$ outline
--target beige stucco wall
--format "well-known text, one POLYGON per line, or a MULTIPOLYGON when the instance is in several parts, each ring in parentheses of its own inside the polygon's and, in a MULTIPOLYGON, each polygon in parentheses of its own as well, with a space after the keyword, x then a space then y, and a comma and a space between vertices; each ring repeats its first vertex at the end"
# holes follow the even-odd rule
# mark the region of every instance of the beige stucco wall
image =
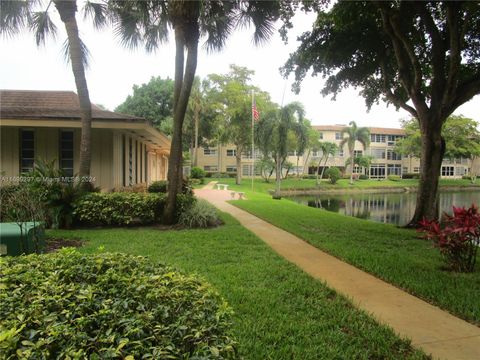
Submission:
MULTIPOLYGON (((219 168, 214 172, 227 172, 226 168, 230 166, 236 166, 236 161, 234 156, 227 156, 227 149, 235 149, 233 143, 219 147, 211 147, 210 149, 218 150, 215 155, 204 155, 204 148, 197 148, 198 154, 198 166, 204 169, 211 166, 219 168)), ((387 169, 388 165, 402 166, 402 172, 413 173, 420 165, 419 158, 414 158, 404 157, 400 160, 390 160, 385 157, 384 159, 373 159, 371 164, 382 164, 387 169)), ((370 155, 372 150, 377 149, 384 149, 386 154, 388 150, 394 150, 395 146, 384 143, 371 142, 367 149, 364 149, 362 144, 358 140, 355 144, 355 150, 362 150, 364 155, 370 155)), ((345 167, 345 163, 349 156, 347 144, 343 146, 343 156, 337 155, 328 159, 326 166, 335 166, 341 168, 345 167)), ((455 169, 455 172, 467 171, 471 167, 471 163, 465 159, 451 163, 447 158, 442 166, 453 166, 460 170, 455 169)), ((298 166, 303 170, 306 160, 308 166, 315 166, 320 158, 311 153, 307 160, 307 153, 299 157, 298 166)), ((321 141, 326 141, 335 143, 339 145, 341 141, 336 139, 337 130, 321 130, 322 137, 321 141)), ((480 157, 474 161, 473 171, 480 175, 480 157)), ((297 156, 290 156, 286 159, 295 166, 297 165, 297 156)), ((251 164, 252 160, 248 158, 242 157, 242 166, 251 164)), ((453 178, 462 176, 454 175, 453 178)))
MULTIPOLYGON (((166 148, 161 153, 134 133, 121 130, 99 129, 92 129, 92 141, 91 174, 95 185, 106 191, 116 188, 165 179, 168 161, 166 148), (132 142, 132 175, 133 183, 129 184, 129 151, 128 142, 131 138, 132 142), (147 177, 145 177, 145 166, 150 166, 147 170, 147 177), (125 175, 123 172, 124 168, 121 161, 125 161, 125 175), (123 138, 126 138, 126 147, 123 146, 123 138)), ((3 182, 15 181, 15 177, 19 177, 20 127, 0 126, 0 133, 1 147, 0 166, 3 182)), ((69 128, 38 127, 23 128, 33 130, 35 135, 35 158, 50 161, 55 159, 58 167, 59 151, 59 136, 60 130, 73 130, 69 128)), ((75 127, 74 132, 74 173, 77 174, 79 170, 79 157, 81 130, 75 127)))

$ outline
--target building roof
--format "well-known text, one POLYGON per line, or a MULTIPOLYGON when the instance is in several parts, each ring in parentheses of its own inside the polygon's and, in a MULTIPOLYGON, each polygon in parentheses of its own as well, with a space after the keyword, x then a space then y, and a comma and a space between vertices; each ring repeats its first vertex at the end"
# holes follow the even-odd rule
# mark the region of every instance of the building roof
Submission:
MULTIPOLYGON (((19 119, 73 119, 71 120, 80 119, 80 108, 78 96, 75 92, 69 91, 45 91, 23 90, 0 90, 0 118, 19 119)), ((146 122, 144 118, 104 110, 96 105, 92 104, 92 120, 104 120, 137 122, 146 122)))
MULTIPOLYGON (((369 128, 371 134, 375 134, 396 135, 405 135, 405 131, 403 129, 393 128, 368 127, 368 130, 369 128)), ((347 127, 346 125, 315 125, 311 126, 316 130, 321 131, 341 131, 347 127)))

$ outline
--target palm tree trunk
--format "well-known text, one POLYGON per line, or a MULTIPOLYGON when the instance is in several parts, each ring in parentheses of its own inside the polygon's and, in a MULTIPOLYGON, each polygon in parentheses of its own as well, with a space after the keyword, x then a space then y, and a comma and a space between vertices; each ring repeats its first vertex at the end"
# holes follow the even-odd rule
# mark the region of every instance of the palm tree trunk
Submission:
POLYGON ((174 100, 174 120, 168 172, 168 195, 164 215, 164 221, 168 224, 173 224, 176 220, 176 202, 177 194, 181 193, 183 177, 182 166, 182 129, 189 98, 192 87, 197 65, 199 30, 197 24, 189 23, 189 28, 179 25, 175 26, 176 55, 175 60, 175 77, 174 100), (185 46, 187 50, 187 58, 184 72, 184 50, 185 46))
POLYGON ((323 165, 322 170, 320 175, 320 179, 323 179, 323 177, 325 170, 326 165, 328 161, 329 156, 328 152, 327 154, 324 162, 324 167, 323 165))
POLYGON ((308 175, 308 163, 311 151, 310 148, 307 153, 307 154, 306 158, 304 162, 303 173, 304 175, 307 172, 308 175))
POLYGON ((199 118, 198 109, 194 109, 196 110, 194 116, 195 126, 195 130, 194 149, 193 162, 193 166, 197 166, 198 162, 198 136, 199 118))
POLYGON ((76 1, 67 1, 55 0, 54 3, 59 13, 66 30, 68 38, 69 50, 69 55, 71 63, 80 105, 81 129, 80 157, 79 176, 83 178, 82 187, 88 188, 90 184, 89 181, 91 162, 91 128, 92 114, 91 105, 85 73, 84 64, 84 54, 82 50, 82 44, 79 35, 78 27, 75 16, 77 10, 76 1))
MULTIPOLYGON (((319 177, 319 173, 321 162, 323 159, 323 155, 319 160, 317 164, 316 177, 316 186, 319 186, 320 184, 319 177)), ((323 175, 323 170, 322 172, 322 177, 323 175)))
POLYGON ((281 172, 282 164, 279 153, 277 153, 276 156, 275 160, 276 164, 276 183, 275 192, 273 198, 276 199, 280 199, 281 197, 280 191, 281 185, 281 172))
POLYGON ((354 153, 353 148, 350 152, 350 181, 350 185, 353 185, 353 180, 354 162, 354 153))
POLYGON ((238 145, 236 147, 237 151, 236 152, 236 171, 237 169, 236 176, 236 185, 240 185, 241 183, 242 174, 241 159, 241 155, 243 151, 243 147, 242 147, 238 145))

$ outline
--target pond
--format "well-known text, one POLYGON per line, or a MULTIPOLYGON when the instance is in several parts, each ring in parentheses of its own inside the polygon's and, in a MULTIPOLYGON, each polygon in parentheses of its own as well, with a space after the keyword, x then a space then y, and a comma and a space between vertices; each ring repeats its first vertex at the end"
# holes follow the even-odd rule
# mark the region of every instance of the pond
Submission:
MULTIPOLYGON (((356 193, 358 194, 338 195, 327 194, 289 197, 292 200, 298 203, 350 216, 403 226, 409 222, 413 216, 416 202, 416 193, 384 193, 380 194, 366 193, 356 193)), ((440 193, 440 209, 441 213, 446 212, 452 214, 452 206, 460 207, 464 206, 468 207, 473 203, 480 204, 480 191, 470 192, 444 192, 440 193)))

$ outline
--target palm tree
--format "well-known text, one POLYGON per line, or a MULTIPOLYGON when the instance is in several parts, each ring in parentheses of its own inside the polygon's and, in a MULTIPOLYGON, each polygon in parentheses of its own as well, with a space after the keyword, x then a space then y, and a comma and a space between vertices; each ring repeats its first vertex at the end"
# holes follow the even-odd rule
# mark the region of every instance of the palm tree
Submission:
POLYGON ((320 141, 319 146, 320 151, 321 149, 322 155, 319 160, 317 165, 316 178, 316 185, 319 186, 320 182, 320 178, 322 180, 325 169, 327 163, 330 156, 334 156, 335 155, 338 148, 338 147, 335 143, 329 142, 321 142, 320 141), (324 161, 322 169, 320 174, 319 175, 319 170, 322 160, 324 161))
POLYGON ((154 50, 168 39, 169 28, 173 28, 176 46, 175 65, 175 77, 173 115, 174 123, 171 146, 168 176, 169 187, 164 216, 166 223, 173 223, 175 219, 177 194, 181 192, 182 178, 182 128, 196 70, 199 40, 201 36, 206 38, 206 49, 211 50, 221 49, 235 26, 253 23, 256 29, 254 35, 254 43, 259 43, 271 36, 274 23, 278 16, 279 2, 249 1, 225 1, 217 0, 205 1, 171 0, 167 1, 153 0, 109 0, 110 8, 113 12, 113 18, 117 33, 121 36, 122 43, 128 47, 136 47, 142 39, 148 52, 154 50))
MULTIPOLYGON (((11 1, 2 1, 0 15, 0 32, 10 36, 18 34, 22 29, 26 28, 34 32, 37 46, 43 45, 48 36, 55 38, 57 29, 50 17, 49 11, 50 5, 54 4, 65 27, 67 38, 65 45, 65 57, 70 60, 80 104, 81 130, 80 159, 79 177, 89 177, 91 160, 91 124, 92 112, 85 72, 88 60, 88 51, 80 38, 76 18, 77 7, 76 0, 51 0, 43 11, 36 11, 39 0, 11 1)), ((105 23, 104 5, 88 1, 85 6, 86 13, 93 16, 95 26, 99 27, 105 23)), ((84 186, 88 187, 89 183, 84 181, 84 186)))
POLYGON ((344 137, 339 146, 343 148, 345 144, 347 144, 349 153, 350 165, 350 184, 353 185, 353 180, 354 158, 354 150, 356 141, 360 142, 364 149, 369 145, 370 141, 370 132, 368 128, 364 127, 357 127, 357 125, 353 120, 349 124, 350 126, 342 130, 342 135, 348 135, 348 137, 344 137))
POLYGON ((298 126, 298 124, 303 122, 304 110, 302 105, 297 102, 293 102, 275 111, 270 112, 268 116, 271 120, 269 123, 272 128, 272 135, 271 139, 272 147, 272 154, 275 162, 276 170, 276 187, 273 197, 277 199, 281 198, 280 192, 282 168, 288 155, 288 133, 293 131, 298 138, 305 137, 307 136, 307 128, 303 126, 298 126))

